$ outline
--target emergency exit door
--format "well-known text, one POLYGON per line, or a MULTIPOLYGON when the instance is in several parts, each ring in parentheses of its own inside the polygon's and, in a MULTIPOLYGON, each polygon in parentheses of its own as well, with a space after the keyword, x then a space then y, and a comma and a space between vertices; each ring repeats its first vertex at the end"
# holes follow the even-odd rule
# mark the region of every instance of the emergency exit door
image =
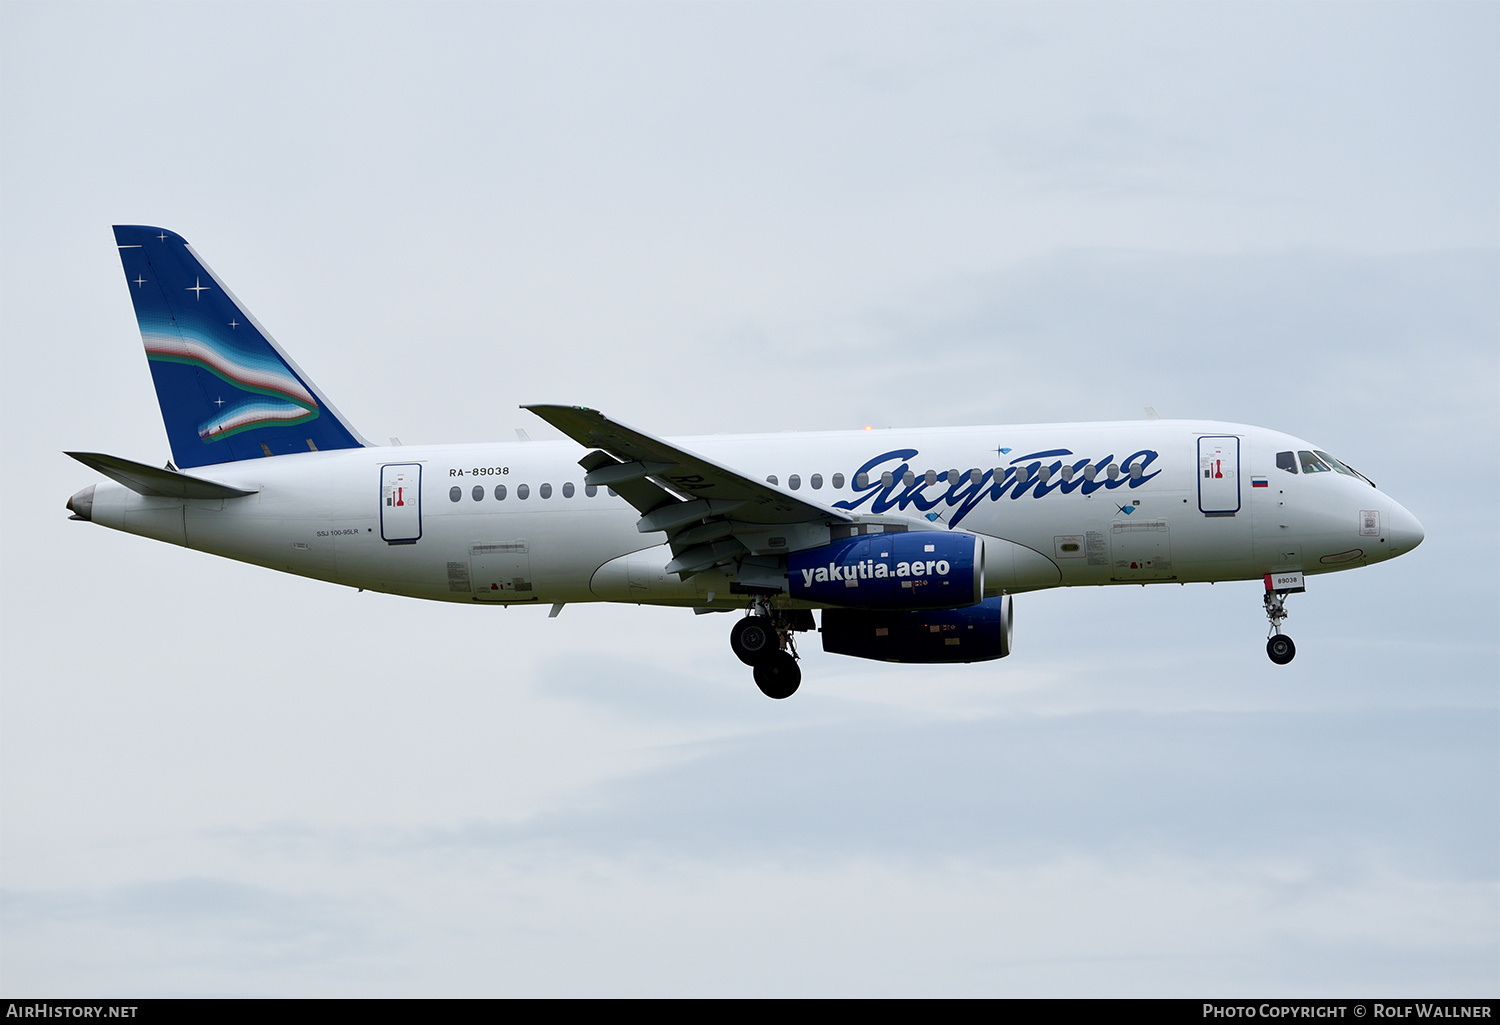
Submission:
POLYGON ((422 535, 420 502, 421 484, 421 465, 414 463, 401 464, 386 464, 381 471, 381 500, 380 517, 382 537, 388 544, 415 544, 422 535))
POLYGON ((1207 515, 1232 516, 1241 509, 1241 497, 1239 463, 1239 438, 1235 436, 1203 436, 1198 439, 1198 476, 1199 510, 1207 515))

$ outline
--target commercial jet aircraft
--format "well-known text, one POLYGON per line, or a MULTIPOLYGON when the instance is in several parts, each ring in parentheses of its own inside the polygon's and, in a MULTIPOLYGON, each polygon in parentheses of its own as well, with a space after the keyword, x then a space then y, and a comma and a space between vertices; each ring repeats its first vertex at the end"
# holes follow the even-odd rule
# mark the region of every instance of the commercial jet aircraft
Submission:
POLYGON ((1264 580, 1271 661, 1288 664, 1296 648, 1282 630, 1286 595, 1304 591, 1306 577, 1391 559, 1415 548, 1425 536, 1417 519, 1358 472, 1314 444, 1266 428, 1181 419, 662 439, 580 406, 526 405, 570 441, 376 447, 363 439, 179 235, 153 226, 116 226, 114 231, 173 455, 165 469, 99 453, 68 453, 111 480, 79 490, 67 503, 74 518, 258 565, 350 586, 428 599, 498 605, 549 605, 553 617, 569 602, 612 601, 742 613, 730 633, 731 647, 769 697, 787 698, 801 683, 794 635, 818 629, 826 652, 907 663, 977 662, 1011 653, 1013 594, 1058 586, 1264 580))

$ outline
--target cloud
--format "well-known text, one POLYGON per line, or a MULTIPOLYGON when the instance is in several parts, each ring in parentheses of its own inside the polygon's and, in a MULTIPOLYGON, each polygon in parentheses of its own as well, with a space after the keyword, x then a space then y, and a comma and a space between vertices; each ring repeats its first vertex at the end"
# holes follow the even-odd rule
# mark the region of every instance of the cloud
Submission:
POLYGON ((1431 878, 1494 879, 1497 869, 1488 853, 1500 839, 1500 789, 1492 781, 1477 789, 1448 791, 1442 779, 1477 779, 1500 757, 1489 718, 1456 710, 1412 713, 1125 713, 993 717, 971 722, 829 725, 694 742, 665 763, 604 785, 573 810, 504 825, 475 823, 453 832, 430 832, 427 842, 506 846, 548 842, 606 855, 655 850, 704 858, 969 858, 1016 866, 1076 856, 1126 865, 1160 855, 1206 861, 1293 853, 1337 873, 1383 862, 1431 878))

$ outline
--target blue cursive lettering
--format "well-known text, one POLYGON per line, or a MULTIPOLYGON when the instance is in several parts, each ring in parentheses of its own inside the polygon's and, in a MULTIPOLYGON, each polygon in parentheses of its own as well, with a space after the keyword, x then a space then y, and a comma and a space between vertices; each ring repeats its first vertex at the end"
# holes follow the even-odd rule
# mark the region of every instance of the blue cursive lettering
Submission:
POLYGON ((984 469, 977 480, 968 473, 958 473, 953 480, 944 472, 934 485, 928 485, 925 475, 917 473, 909 485, 905 479, 919 450, 901 449, 886 452, 867 461, 855 473, 850 484, 858 497, 834 503, 836 508, 854 511, 869 502, 869 513, 880 514, 894 509, 926 512, 942 504, 954 510, 947 526, 956 527, 972 510, 985 501, 995 502, 1007 496, 1014 501, 1028 495, 1036 500, 1054 492, 1091 494, 1101 489, 1138 488, 1162 472, 1148 469, 1160 458, 1156 450, 1139 449, 1117 464, 1112 453, 1098 460, 1077 457, 1070 449, 1043 450, 1016 457, 1009 466, 984 469), (1116 471, 1113 477, 1107 471, 1112 465, 1116 471), (888 472, 890 484, 882 482, 888 472))

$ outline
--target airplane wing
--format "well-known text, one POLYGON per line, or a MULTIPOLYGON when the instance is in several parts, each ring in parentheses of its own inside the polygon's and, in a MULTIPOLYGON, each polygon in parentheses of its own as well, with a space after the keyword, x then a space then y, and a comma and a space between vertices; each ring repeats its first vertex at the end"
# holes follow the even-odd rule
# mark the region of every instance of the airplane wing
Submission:
POLYGON ((683 500, 735 503, 734 520, 762 524, 817 522, 851 522, 856 518, 843 511, 802 498, 648 434, 612 420, 594 409, 553 405, 523 406, 584 446, 602 450, 620 462, 588 471, 586 483, 613 486, 625 481, 651 477, 683 500))
POLYGON ((685 578, 718 565, 738 564, 740 582, 752 582, 757 575, 755 557, 745 558, 756 546, 743 535, 757 527, 847 523, 857 519, 849 513, 800 497, 649 434, 611 420, 596 410, 577 406, 529 405, 528 409, 592 452, 579 461, 586 471, 585 483, 613 488, 643 514, 637 526, 641 532, 666 531, 674 557, 666 569, 685 578))

